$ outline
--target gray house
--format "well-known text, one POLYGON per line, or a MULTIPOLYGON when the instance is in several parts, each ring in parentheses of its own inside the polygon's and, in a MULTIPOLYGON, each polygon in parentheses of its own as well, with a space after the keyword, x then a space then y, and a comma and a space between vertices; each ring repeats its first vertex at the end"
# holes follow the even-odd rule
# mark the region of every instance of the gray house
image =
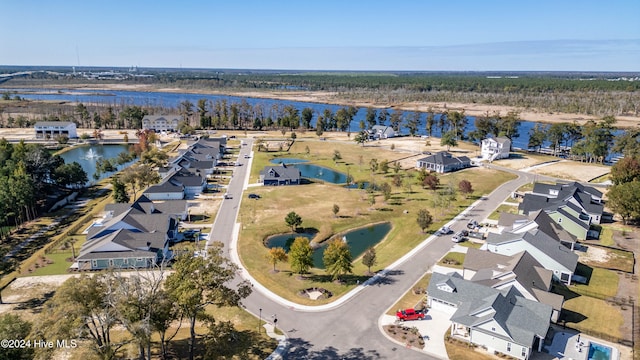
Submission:
POLYGON ((369 137, 374 140, 376 140, 390 138, 398 136, 398 134, 392 127, 384 125, 374 125, 369 132, 369 137))
POLYGON ((432 171, 442 173, 450 172, 466 168, 471 166, 471 161, 467 156, 455 157, 450 152, 442 151, 433 155, 417 160, 416 168, 421 169, 425 169, 428 171, 432 171))
POLYGON ((262 170, 260 172, 260 181, 265 185, 277 186, 284 185, 295 185, 300 184, 301 174, 299 170, 292 166, 288 166, 284 164, 276 166, 267 166, 262 170))
POLYGON ((531 356, 533 349, 541 351, 544 339, 548 331, 553 310, 551 306, 524 298, 514 286, 502 291, 463 279, 460 275, 455 273, 448 275, 433 273, 427 289, 429 307, 451 313, 451 336, 457 339, 486 348, 490 353, 495 351, 520 359, 527 359, 531 356))
POLYGON ((549 305, 554 309, 550 321, 557 322, 564 302, 563 296, 550 292, 552 283, 553 272, 546 269, 526 251, 521 252, 512 256, 507 256, 480 250, 473 248, 468 248, 463 265, 463 278, 473 282, 500 290, 507 290, 511 287, 515 287, 524 298, 549 305))

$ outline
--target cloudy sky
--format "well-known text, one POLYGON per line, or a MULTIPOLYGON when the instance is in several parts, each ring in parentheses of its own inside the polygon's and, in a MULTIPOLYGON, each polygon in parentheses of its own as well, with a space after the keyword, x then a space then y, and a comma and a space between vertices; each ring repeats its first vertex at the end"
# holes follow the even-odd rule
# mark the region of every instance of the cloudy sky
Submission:
POLYGON ((526 71, 640 71, 640 0, 580 0, 492 1, 353 0, 203 1, 80 1, 64 0, 36 1, 27 0, 0 2, 3 19, 0 23, 0 65, 113 66, 319 70, 372 70, 465 71, 503 70, 526 71))

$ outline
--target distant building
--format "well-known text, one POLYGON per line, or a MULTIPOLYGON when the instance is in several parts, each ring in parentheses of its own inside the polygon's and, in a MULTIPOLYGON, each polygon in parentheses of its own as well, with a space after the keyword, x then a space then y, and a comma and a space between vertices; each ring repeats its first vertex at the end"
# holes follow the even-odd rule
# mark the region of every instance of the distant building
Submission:
POLYGON ((283 164, 278 166, 267 166, 262 170, 260 172, 260 181, 265 185, 277 186, 282 185, 295 185, 300 184, 300 180, 301 176, 300 170, 294 167, 283 164))
POLYGON ((156 132, 167 131, 173 132, 177 131, 180 121, 182 121, 182 116, 176 115, 146 115, 142 120, 142 128, 146 130, 152 130, 156 132))
POLYGON ((499 159, 508 158, 511 146, 511 142, 508 138, 504 137, 499 137, 495 138, 491 138, 483 139, 481 145, 481 155, 482 159, 486 160, 491 161, 499 159))
POLYGON ((35 123, 35 134, 37 139, 54 139, 58 136, 66 136, 69 138, 77 138, 76 124, 72 122, 52 121, 43 121, 35 123))
POLYGON ((383 125, 374 125, 369 132, 370 139, 371 138, 375 140, 395 137, 398 135, 397 133, 392 127, 383 125))
POLYGON ((433 155, 417 160, 416 168, 423 169, 440 173, 444 173, 466 168, 471 166, 471 161, 467 156, 456 157, 444 150, 433 155))

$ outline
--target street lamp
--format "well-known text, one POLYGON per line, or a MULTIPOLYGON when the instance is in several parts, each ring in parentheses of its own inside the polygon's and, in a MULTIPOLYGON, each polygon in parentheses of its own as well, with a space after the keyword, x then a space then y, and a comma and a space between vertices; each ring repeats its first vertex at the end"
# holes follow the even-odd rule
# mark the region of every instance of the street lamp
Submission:
POLYGON ((258 329, 259 333, 261 332, 260 328, 261 324, 261 318, 262 308, 259 308, 259 320, 258 329))

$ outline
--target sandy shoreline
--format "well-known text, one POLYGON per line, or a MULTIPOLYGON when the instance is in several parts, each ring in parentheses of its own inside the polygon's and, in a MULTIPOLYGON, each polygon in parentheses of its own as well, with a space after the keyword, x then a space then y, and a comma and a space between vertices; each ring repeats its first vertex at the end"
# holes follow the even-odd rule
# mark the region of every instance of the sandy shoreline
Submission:
MULTIPOLYGON (((47 88, 56 89, 113 90, 159 92, 184 93, 215 95, 227 95, 234 96, 283 100, 342 105, 350 105, 358 107, 392 108, 408 111, 417 111, 426 112, 430 106, 435 112, 442 112, 446 110, 464 110, 468 116, 478 116, 487 113, 499 112, 505 114, 510 111, 519 111, 522 120, 547 123, 572 122, 583 124, 589 120, 598 120, 599 117, 580 114, 541 112, 534 109, 523 109, 509 106, 478 104, 468 104, 448 102, 420 102, 385 104, 357 101, 341 100, 337 98, 338 93, 325 91, 231 91, 227 92, 201 89, 197 90, 189 90, 178 88, 158 88, 151 85, 117 84, 94 84, 90 85, 63 85, 47 86, 47 88)), ((632 116, 616 116, 617 122, 617 127, 625 128, 634 127, 640 125, 640 117, 632 116)))

